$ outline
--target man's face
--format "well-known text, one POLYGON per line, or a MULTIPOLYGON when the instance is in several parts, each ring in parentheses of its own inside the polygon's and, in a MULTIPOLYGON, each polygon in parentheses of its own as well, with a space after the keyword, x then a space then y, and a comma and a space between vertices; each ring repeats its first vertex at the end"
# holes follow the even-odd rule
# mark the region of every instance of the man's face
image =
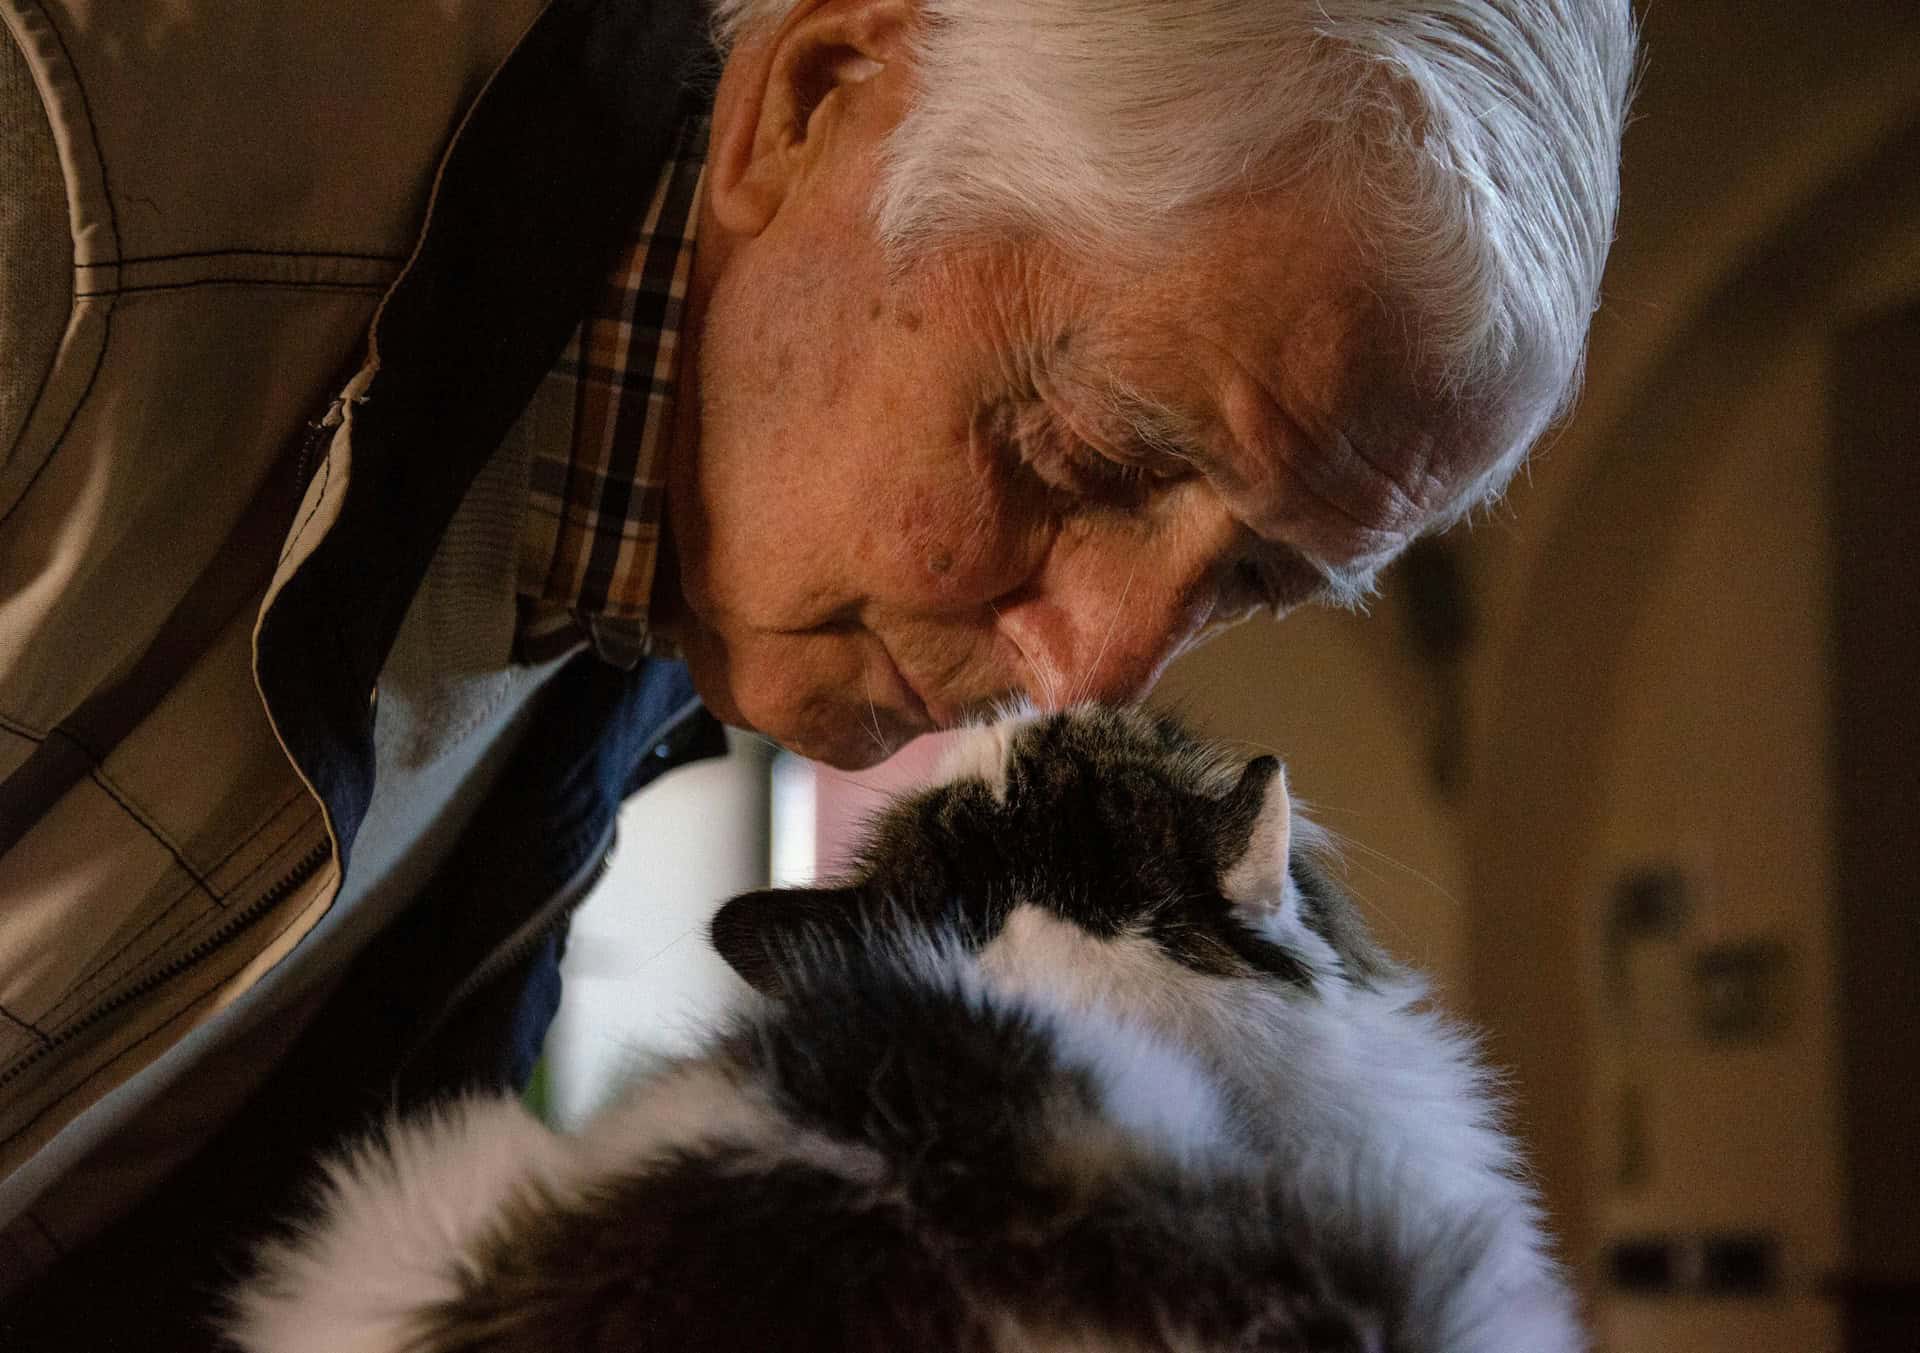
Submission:
POLYGON ((1486 462, 1472 431, 1415 398, 1392 321, 1368 288, 1351 240, 1301 195, 1256 197, 1212 211, 1158 259, 1086 259, 1026 237, 947 248, 903 272, 890 272, 868 216, 879 144, 904 106, 905 82, 888 69, 850 86, 833 125, 808 124, 820 148, 752 234, 725 228, 742 214, 707 204, 694 302, 699 403, 682 411, 668 507, 685 611, 673 621, 702 696, 718 716, 842 767, 873 763, 910 738, 1018 692, 1046 705, 1140 695, 1173 657, 1205 633, 1259 610, 1280 611, 1322 592, 1324 576, 1364 569, 1403 542, 1486 462))

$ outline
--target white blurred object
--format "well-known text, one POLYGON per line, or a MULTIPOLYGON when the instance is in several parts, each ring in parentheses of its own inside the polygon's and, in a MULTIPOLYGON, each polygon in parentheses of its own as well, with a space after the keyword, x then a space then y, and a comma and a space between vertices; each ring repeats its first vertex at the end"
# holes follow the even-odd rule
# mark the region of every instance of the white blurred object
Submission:
POLYGON ((546 1044, 549 1116, 557 1126, 574 1126, 608 1098, 640 1063, 653 1056, 685 1052, 748 989, 712 950, 706 939, 706 923, 721 903, 739 893, 767 885, 769 862, 769 756, 767 743, 729 731, 730 755, 674 769, 625 805, 619 821, 619 841, 609 872, 587 903, 575 915, 563 968, 563 999, 546 1044))
POLYGON ((811 885, 817 875, 817 767, 814 763, 785 751, 775 754, 771 766, 771 810, 770 831, 771 879, 773 886, 792 887, 811 885))
POLYGON ((627 804, 621 812, 618 843, 608 875, 574 918, 563 968, 563 999, 545 1046, 548 1116, 557 1127, 575 1127, 651 1058, 688 1052, 749 990, 715 954, 707 940, 706 925, 719 906, 733 895, 770 885, 801 886, 847 867, 867 822, 891 795, 924 782, 944 745, 941 737, 922 738, 882 765, 858 774, 841 773, 774 749, 766 740, 729 731, 729 756, 674 769, 627 804))

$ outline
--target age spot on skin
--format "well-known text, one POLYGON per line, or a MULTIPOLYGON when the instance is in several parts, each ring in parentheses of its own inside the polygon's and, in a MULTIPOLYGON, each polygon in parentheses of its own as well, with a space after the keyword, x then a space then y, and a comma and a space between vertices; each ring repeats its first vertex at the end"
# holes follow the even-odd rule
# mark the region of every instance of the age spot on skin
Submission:
POLYGON ((927 566, 930 572, 936 575, 943 575, 949 573, 953 566, 953 559, 950 553, 943 550, 934 552, 928 559, 927 566))

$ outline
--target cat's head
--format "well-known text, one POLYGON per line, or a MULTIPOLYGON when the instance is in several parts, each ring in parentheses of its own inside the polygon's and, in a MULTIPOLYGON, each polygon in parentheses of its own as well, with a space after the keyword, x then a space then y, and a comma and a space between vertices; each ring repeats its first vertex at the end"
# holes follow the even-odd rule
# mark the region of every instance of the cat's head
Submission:
POLYGON ((1103 967, 1173 964, 1185 976, 1239 983, 1271 983, 1308 993, 1331 985, 1368 986, 1395 971, 1368 937, 1351 903, 1313 862, 1318 835, 1293 813, 1281 764, 1272 756, 1243 757, 1190 736, 1171 718, 1142 711, 1087 706, 1063 713, 1011 718, 966 732, 947 758, 938 784, 894 802, 877 818, 853 874, 830 886, 765 890, 735 898, 716 915, 711 932, 717 950, 751 985, 781 995, 795 966, 827 949, 841 952, 932 937, 969 946, 990 969, 1035 971, 1048 966, 1098 984, 1103 967))

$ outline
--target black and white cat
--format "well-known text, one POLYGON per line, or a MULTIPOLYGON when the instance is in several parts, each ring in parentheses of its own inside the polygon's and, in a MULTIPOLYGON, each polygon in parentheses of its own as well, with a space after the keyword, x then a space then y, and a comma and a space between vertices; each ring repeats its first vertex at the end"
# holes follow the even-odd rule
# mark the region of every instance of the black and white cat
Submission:
POLYGON ((660 1066, 574 1136, 553 1133, 508 1099, 467 1101, 392 1129, 329 1165, 313 1219, 269 1250, 233 1302, 233 1337, 251 1353, 824 1351, 1363 1350, 1549 1353, 1581 1347, 1570 1295, 1544 1250, 1537 1212, 1467 1038, 1422 1005, 1422 987, 1372 946, 1350 905, 1313 866, 1312 830, 1295 818, 1275 759, 1240 760, 1146 713, 1088 709, 1005 721, 967 735, 940 785, 895 803, 878 822, 860 870, 842 886, 754 893, 727 903, 711 926, 718 951, 769 999, 714 1037, 704 1054, 660 1066))

